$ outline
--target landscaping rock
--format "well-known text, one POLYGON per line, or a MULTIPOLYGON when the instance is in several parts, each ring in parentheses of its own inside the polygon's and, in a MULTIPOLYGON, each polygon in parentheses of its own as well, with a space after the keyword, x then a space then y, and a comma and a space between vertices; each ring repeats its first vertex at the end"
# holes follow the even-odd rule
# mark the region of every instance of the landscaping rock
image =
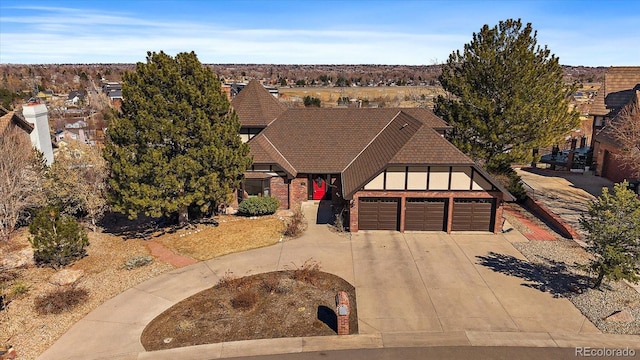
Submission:
POLYGON ((51 284, 62 286, 72 285, 76 283, 84 274, 84 270, 75 270, 66 269, 58 271, 54 274, 48 279, 51 284))
POLYGON ((626 310, 621 310, 623 311, 619 311, 615 312, 606 318, 605 319, 606 322, 623 322, 627 323, 635 321, 634 320, 633 316, 626 310))
POLYGON ((8 270, 11 269, 34 265, 34 254, 33 249, 29 247, 16 252, 11 253, 7 255, 2 259, 0 259, 0 266, 8 270))

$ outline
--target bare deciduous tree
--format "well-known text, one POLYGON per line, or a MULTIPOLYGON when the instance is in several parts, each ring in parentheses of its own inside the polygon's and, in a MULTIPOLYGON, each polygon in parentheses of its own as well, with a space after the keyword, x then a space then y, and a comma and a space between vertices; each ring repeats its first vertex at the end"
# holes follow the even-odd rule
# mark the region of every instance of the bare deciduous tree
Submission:
POLYGON ((68 145, 60 147, 55 161, 48 172, 45 182, 45 192, 50 203, 59 206, 62 212, 74 216, 85 216, 91 223, 94 231, 96 223, 102 216, 107 209, 106 192, 107 165, 99 148, 83 144, 76 141, 69 141, 68 145))
POLYGON ((10 125, 0 136, 0 240, 7 241, 15 229, 17 222, 30 209, 38 206, 43 203, 42 184, 42 164, 38 164, 36 151, 32 147, 28 135, 18 128, 10 125))
POLYGON ((630 169, 634 177, 640 178, 640 101, 639 96, 636 92, 635 99, 624 107, 609 126, 609 130, 613 136, 618 141, 623 151, 615 155, 626 168, 630 169))

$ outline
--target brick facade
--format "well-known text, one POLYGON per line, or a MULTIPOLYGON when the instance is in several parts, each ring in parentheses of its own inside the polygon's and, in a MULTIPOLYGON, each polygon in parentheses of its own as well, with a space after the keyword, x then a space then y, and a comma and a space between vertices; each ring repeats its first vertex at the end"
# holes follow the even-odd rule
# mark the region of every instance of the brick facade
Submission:
POLYGON ((285 177, 277 176, 270 179, 270 190, 271 196, 276 197, 279 201, 280 209, 289 209, 289 183, 285 177))
POLYGON ((616 154, 620 153, 620 149, 612 145, 603 142, 595 141, 594 144, 593 160, 596 166, 594 170, 595 175, 605 177, 614 182, 621 182, 626 179, 630 181, 634 179, 632 171, 628 168, 625 168, 621 162, 616 158, 616 154))
POLYGON ((468 198, 488 199, 495 198, 496 202, 493 233, 501 232, 503 223, 502 219, 503 211, 502 198, 502 193, 498 191, 494 192, 478 191, 360 191, 355 194, 350 204, 350 209, 349 213, 350 221, 350 232, 357 232, 359 228, 358 215, 358 205, 360 197, 391 197, 400 198, 400 232, 404 232, 405 216, 405 208, 406 198, 447 198, 449 203, 447 221, 447 233, 451 233, 453 217, 453 209, 454 199, 468 198))
POLYGON ((306 175, 301 175, 291 180, 280 176, 272 177, 270 181, 270 187, 271 195, 277 198, 280 203, 280 209, 292 209, 300 206, 300 204, 308 199, 308 181, 306 175))

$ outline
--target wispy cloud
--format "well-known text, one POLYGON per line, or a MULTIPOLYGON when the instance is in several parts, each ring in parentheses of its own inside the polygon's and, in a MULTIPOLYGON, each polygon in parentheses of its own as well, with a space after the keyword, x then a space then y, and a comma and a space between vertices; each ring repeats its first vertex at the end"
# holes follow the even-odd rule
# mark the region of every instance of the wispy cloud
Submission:
POLYGON ((374 31, 285 29, 271 28, 237 29, 213 23, 152 21, 141 19, 125 14, 106 14, 78 9, 51 7, 25 7, 21 9, 30 11, 29 16, 3 16, 0 20, 9 26, 3 26, 0 62, 7 63, 34 62, 48 63, 53 62, 133 62, 143 60, 147 50, 163 50, 169 53, 194 50, 203 62, 273 62, 277 58, 282 63, 394 63, 421 64, 437 57, 443 58, 450 50, 451 41, 464 42, 464 38, 452 35, 374 31))
MULTIPOLYGON (((122 6, 120 10, 46 6, 0 6, 0 63, 130 63, 144 60, 147 51, 163 51, 173 54, 183 51, 195 51, 203 63, 363 63, 386 64, 426 64, 446 60, 449 54, 471 40, 471 34, 486 23, 493 24, 506 15, 517 19, 524 12, 537 30, 539 43, 548 46, 560 59, 563 64, 584 65, 638 65, 640 31, 636 25, 640 19, 638 14, 616 14, 616 21, 610 22, 606 32, 600 27, 578 26, 582 23, 594 23, 589 19, 571 15, 574 10, 569 7, 569 13, 556 13, 554 2, 497 2, 486 9, 475 2, 460 3, 461 7, 455 11, 449 2, 375 2, 362 9, 367 15, 362 17, 358 10, 342 18, 336 14, 325 22, 321 11, 317 14, 305 13, 303 22, 294 7, 280 6, 277 13, 252 14, 243 17, 243 10, 231 5, 233 12, 221 13, 183 13, 184 3, 163 1, 154 4, 153 14, 147 6, 122 6), (403 16, 385 8, 400 3, 403 16), (282 13, 285 8, 292 13, 282 13)), ((261 4, 268 12, 270 7, 261 2, 249 5, 261 4)), ((598 16, 597 12, 585 12, 591 16, 598 16)), ((318 7, 325 3, 313 3, 318 7)))

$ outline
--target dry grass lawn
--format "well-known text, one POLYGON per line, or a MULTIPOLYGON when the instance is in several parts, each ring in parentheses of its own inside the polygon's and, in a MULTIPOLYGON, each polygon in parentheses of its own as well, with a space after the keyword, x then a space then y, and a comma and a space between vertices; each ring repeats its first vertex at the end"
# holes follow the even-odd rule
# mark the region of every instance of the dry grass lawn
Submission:
POLYGON ((278 89, 282 101, 301 101, 306 96, 316 97, 320 99, 323 107, 336 107, 339 97, 347 97, 354 99, 368 100, 371 102, 384 101, 386 107, 405 107, 432 106, 434 98, 438 95, 445 95, 444 91, 441 87, 431 86, 392 86, 388 87, 295 87, 289 88, 283 87, 278 89))
POLYGON ((184 229, 172 234, 167 234, 158 239, 166 247, 181 255, 188 256, 198 260, 205 260, 232 253, 272 245, 281 240, 284 227, 283 220, 275 215, 253 218, 227 215, 218 217, 219 225, 215 227, 208 225, 199 225, 194 229, 184 229))

